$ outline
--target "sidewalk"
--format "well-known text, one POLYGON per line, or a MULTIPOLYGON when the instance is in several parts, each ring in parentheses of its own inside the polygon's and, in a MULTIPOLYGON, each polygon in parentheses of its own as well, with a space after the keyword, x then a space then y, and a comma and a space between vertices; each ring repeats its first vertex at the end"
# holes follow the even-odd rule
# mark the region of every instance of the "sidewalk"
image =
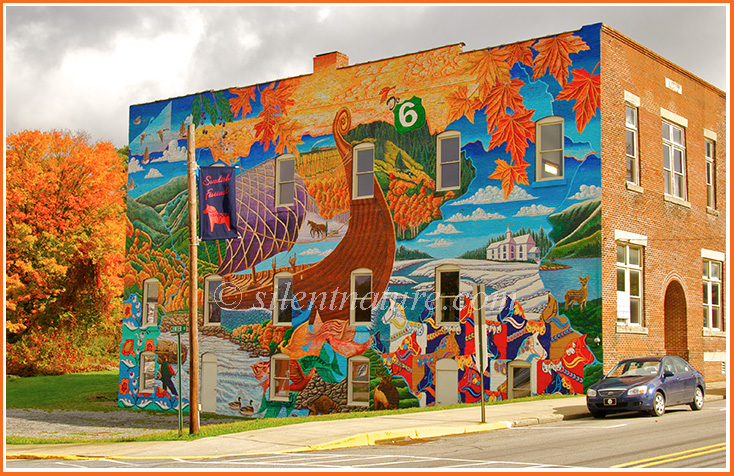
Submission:
MULTIPOLYGON (((123 459, 179 458, 184 460, 282 452, 294 452, 346 448, 371 445, 381 442, 437 437, 481 432, 588 417, 584 396, 485 406, 485 423, 481 424, 481 407, 476 407, 333 421, 318 421, 186 441, 106 443, 41 445, 6 445, 6 458, 123 459)), ((726 387, 722 384, 710 384, 705 401, 725 399, 726 387)))

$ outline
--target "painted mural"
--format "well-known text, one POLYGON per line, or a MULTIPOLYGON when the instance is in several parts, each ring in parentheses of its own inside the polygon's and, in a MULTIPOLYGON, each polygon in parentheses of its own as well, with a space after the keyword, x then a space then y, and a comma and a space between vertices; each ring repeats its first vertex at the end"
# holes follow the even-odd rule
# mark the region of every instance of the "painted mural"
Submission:
POLYGON ((601 374, 601 226, 600 23, 559 35, 464 53, 458 45, 252 86, 212 91, 130 107, 127 254, 118 405, 163 410, 188 407, 188 335, 183 333, 181 384, 179 388, 175 326, 188 323, 187 125, 194 123, 197 165, 234 165, 236 173, 237 238, 199 243, 199 298, 208 308, 199 312, 203 411, 251 417, 274 417, 498 400, 542 393, 580 393, 601 374), (457 183, 443 188, 439 182, 438 144, 447 131, 460 140, 459 153, 451 162, 457 183), (456 320, 442 323, 437 312, 437 269, 451 269, 456 320), (279 161, 285 155, 293 158, 292 201, 284 205, 276 202, 279 161), (480 330, 471 301, 473 284, 486 286, 486 329, 480 330), (366 144, 374 151, 365 183, 355 145, 366 144), (288 300, 288 324, 274 322, 274 304, 288 300), (355 323, 355 294, 368 319, 355 323), (368 186, 369 199, 354 198, 356 186, 368 186), (288 279, 290 294, 277 291, 282 276, 288 279), (359 276, 367 276, 368 293, 360 295, 359 276), (211 276, 222 280, 213 291, 206 284, 211 276))

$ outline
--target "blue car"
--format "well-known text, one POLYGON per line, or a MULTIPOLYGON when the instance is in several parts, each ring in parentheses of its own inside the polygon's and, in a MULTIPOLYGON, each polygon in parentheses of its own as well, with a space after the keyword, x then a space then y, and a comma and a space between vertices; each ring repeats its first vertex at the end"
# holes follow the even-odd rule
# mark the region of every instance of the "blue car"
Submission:
POLYGON ((663 356, 626 359, 621 361, 601 380, 588 388, 586 398, 588 411, 596 418, 602 418, 607 414, 612 413, 638 411, 646 412, 653 416, 661 416, 668 406, 687 404, 694 410, 700 410, 704 405, 705 383, 703 376, 686 361, 676 356, 663 356))

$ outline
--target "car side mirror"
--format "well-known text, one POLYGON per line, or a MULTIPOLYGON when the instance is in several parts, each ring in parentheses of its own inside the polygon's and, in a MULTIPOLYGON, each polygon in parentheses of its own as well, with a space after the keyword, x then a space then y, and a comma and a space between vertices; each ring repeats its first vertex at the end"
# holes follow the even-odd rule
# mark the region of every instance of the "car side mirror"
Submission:
POLYGON ((675 376, 674 375, 674 373, 672 371, 668 370, 667 370, 663 372, 663 377, 667 378, 675 376))

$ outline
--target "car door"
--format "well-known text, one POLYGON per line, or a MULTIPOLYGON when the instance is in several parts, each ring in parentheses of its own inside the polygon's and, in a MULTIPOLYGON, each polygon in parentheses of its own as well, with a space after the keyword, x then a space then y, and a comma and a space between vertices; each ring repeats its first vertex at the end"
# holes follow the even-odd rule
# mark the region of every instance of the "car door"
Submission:
POLYGON ((663 382, 662 387, 666 397, 666 406, 678 405, 683 397, 682 381, 678 375, 673 357, 665 357, 662 362, 662 378, 663 382), (665 376, 666 372, 669 372, 673 375, 665 376))
POLYGON ((677 357, 672 357, 676 375, 679 379, 680 393, 678 401, 681 403, 690 403, 694 398, 697 381, 695 372, 689 363, 682 359, 677 357))

